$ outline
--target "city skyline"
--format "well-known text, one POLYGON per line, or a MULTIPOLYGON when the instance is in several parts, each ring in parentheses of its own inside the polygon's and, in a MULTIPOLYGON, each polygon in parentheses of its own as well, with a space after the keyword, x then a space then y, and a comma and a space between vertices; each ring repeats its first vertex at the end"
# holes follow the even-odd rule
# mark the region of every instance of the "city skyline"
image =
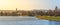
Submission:
POLYGON ((0 10, 15 10, 17 7, 19 11, 20 9, 23 10, 27 10, 40 9, 44 10, 49 9, 55 9, 56 5, 59 9, 60 7, 60 2, 59 4, 60 0, 0 0, 0 10))

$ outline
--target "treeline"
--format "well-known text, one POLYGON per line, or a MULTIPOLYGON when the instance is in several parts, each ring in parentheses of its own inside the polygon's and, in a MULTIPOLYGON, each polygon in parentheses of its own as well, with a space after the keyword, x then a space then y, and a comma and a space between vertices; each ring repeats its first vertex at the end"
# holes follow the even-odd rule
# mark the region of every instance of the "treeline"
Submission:
POLYGON ((60 16, 60 11, 53 10, 41 11, 43 10, 40 10, 36 11, 23 11, 15 12, 13 11, 12 13, 8 12, 2 12, 1 10, 0 15, 1 16, 34 16, 39 15, 44 16, 42 15, 54 16, 60 16))
POLYGON ((1 10, 0 15, 1 16, 18 16, 16 12, 9 13, 5 12, 2 12, 1 10))

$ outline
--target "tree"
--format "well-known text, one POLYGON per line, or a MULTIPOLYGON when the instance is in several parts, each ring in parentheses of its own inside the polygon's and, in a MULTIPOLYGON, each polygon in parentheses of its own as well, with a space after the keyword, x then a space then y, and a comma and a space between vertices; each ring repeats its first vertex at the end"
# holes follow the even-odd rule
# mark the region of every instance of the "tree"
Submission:
POLYGON ((5 13, 5 16, 7 16, 7 13, 5 13))
POLYGON ((1 10, 1 16, 3 16, 3 12, 1 10))
POLYGON ((52 10, 49 10, 48 13, 49 16, 53 16, 53 14, 52 10))

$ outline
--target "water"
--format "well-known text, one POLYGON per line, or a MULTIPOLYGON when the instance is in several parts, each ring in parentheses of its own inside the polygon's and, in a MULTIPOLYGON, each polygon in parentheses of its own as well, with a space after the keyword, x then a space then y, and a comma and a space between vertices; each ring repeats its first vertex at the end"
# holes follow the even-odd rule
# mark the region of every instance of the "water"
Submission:
POLYGON ((49 21, 50 23, 48 24, 53 25, 60 25, 60 22, 58 21, 49 21))
POLYGON ((60 25, 60 22, 54 21, 43 20, 41 19, 39 20, 34 17, 24 16, 15 16, 17 17, 9 16, 0 16, 0 25, 60 25))

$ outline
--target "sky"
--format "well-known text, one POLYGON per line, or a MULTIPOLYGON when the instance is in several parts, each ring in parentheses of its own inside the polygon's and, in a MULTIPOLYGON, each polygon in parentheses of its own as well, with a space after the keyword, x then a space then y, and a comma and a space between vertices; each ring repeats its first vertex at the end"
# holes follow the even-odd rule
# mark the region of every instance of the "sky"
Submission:
POLYGON ((17 8, 19 10, 34 10, 35 9, 40 10, 40 9, 44 10, 49 9, 53 9, 57 6, 59 9, 60 7, 60 0, 0 0, 0 10, 15 10, 17 8))

